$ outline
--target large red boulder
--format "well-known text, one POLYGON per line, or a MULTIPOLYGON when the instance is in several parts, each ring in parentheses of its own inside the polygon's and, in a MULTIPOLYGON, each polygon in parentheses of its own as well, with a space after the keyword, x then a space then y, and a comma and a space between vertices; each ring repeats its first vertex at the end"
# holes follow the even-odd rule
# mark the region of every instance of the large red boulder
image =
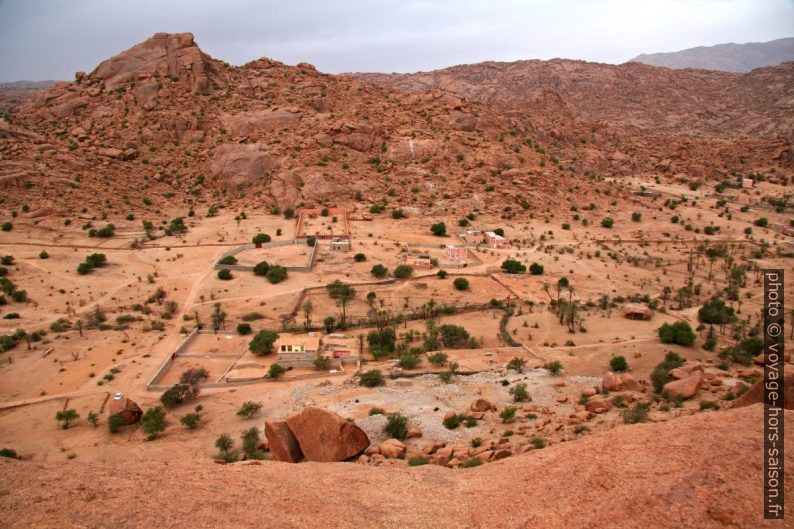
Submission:
MULTIPOLYGON (((733 407, 741 407, 764 402, 764 381, 762 377, 752 387, 734 401, 733 407)), ((782 382, 779 387, 782 390, 785 409, 794 409, 794 373, 785 373, 782 382)))
POLYGON ((119 394, 111 400, 110 399, 109 410, 110 415, 120 415, 126 425, 134 424, 140 420, 143 414, 142 410, 135 402, 128 398, 119 394))
POLYGON ((274 460, 293 463, 297 463, 304 457, 298 442, 285 421, 265 421, 265 433, 270 451, 274 460))
POLYGON ((663 393, 666 393, 673 397, 690 398, 694 396, 700 388, 703 377, 703 371, 693 371, 689 376, 665 384, 663 388, 663 393))
POLYGON ((310 461, 323 462, 343 461, 359 454, 369 446, 370 442, 365 432, 353 423, 330 411, 314 407, 308 407, 298 414, 287 419, 286 423, 296 439, 305 458, 310 461))

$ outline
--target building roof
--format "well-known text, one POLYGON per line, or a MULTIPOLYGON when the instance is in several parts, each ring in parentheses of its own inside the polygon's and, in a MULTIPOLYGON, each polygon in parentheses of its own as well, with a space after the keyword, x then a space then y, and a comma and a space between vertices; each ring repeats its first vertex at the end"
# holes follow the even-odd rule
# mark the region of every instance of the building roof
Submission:
POLYGON ((499 240, 501 240, 505 239, 501 236, 492 231, 485 232, 488 237, 493 238, 499 240))
POLYGON ((302 346, 304 350, 318 350, 319 348, 320 336, 302 335, 280 335, 274 344, 276 351, 280 353, 282 345, 298 346, 302 346))

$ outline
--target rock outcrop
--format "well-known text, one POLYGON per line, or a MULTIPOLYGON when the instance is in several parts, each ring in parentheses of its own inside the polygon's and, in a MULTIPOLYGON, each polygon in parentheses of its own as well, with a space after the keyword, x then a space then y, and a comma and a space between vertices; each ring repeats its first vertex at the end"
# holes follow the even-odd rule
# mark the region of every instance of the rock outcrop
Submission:
POLYGON ((265 421, 265 433, 269 450, 276 461, 295 463, 300 462, 303 458, 303 454, 299 445, 295 437, 285 421, 265 421))
POLYGON ((305 458, 310 461, 321 462, 344 461, 357 455, 367 448, 370 442, 367 436, 361 428, 330 411, 314 407, 308 407, 298 414, 287 419, 286 423, 297 441, 305 458))
POLYGON ((217 182, 221 187, 229 189, 237 189, 258 182, 264 181, 267 173, 275 169, 278 165, 278 160, 269 154, 266 145, 258 144, 225 144, 216 148, 211 159, 207 162, 205 169, 207 178, 212 182, 217 182))

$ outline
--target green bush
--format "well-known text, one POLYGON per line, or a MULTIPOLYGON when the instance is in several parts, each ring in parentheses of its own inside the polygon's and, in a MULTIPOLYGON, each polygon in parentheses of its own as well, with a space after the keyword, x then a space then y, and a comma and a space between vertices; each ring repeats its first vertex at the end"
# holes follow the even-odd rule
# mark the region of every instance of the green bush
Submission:
POLYGON ((271 242, 271 238, 270 235, 262 233, 258 233, 253 237, 252 242, 255 244, 263 244, 271 242))
POLYGON ((199 389, 186 384, 175 384, 161 395, 160 400, 163 405, 167 408, 172 408, 184 402, 194 400, 198 395, 199 389))
POLYGON ((401 279, 405 279, 410 277, 413 273, 413 269, 410 265, 402 264, 397 266, 394 270, 393 274, 395 278, 401 279))
POLYGON ((241 323, 237 325, 237 331, 239 335, 246 335, 251 334, 252 330, 252 328, 250 324, 246 323, 241 323))
POLYGON ((483 461, 478 457, 473 457, 467 459, 461 463, 461 468, 470 468, 479 466, 483 464, 483 461))
POLYGON ((362 253, 358 253, 354 255, 354 261, 357 262, 362 262, 366 260, 366 255, 362 253))
POLYGON ((546 446, 546 442, 543 438, 537 437, 532 437, 530 441, 531 444, 537 449, 541 449, 545 447, 546 446))
POLYGON ((523 370, 527 363, 526 359, 524 359, 519 357, 515 357, 509 361, 506 367, 509 369, 516 371, 523 374, 523 370))
POLYGON ((270 268, 269 262, 263 261, 256 264, 253 269, 253 274, 260 276, 266 276, 270 268))
POLYGON ((108 422, 108 427, 109 433, 113 434, 117 433, 124 424, 125 423, 124 419, 121 415, 117 414, 109 415, 108 422))
POLYGON ((386 424, 384 427, 383 432, 392 438, 403 440, 407 434, 407 430, 408 418, 398 413, 395 413, 388 415, 386 424))
POLYGON ((430 227, 430 231, 436 236, 444 236, 446 233, 446 227, 445 223, 441 222, 439 222, 434 224, 430 227))
POLYGON ((384 383, 384 379, 382 374, 380 370, 370 370, 361 374, 360 379, 360 385, 366 387, 370 388, 382 385, 384 383))
POLYGON ((628 408, 622 411, 622 416, 625 424, 645 423, 648 419, 649 404, 638 402, 632 408, 628 408))
POLYGON ((371 271, 372 275, 376 277, 377 278, 381 278, 386 277, 388 273, 388 269, 384 266, 381 264, 377 264, 372 267, 371 271))
POLYGON ((405 354, 399 357, 398 363, 399 367, 405 369, 412 369, 416 367, 421 363, 421 359, 418 355, 410 354, 405 354))
POLYGON ((613 356, 610 360, 609 364, 612 371, 619 372, 623 372, 628 370, 628 364, 624 356, 620 355, 621 356, 613 356))
POLYGON ((453 282, 454 287, 458 290, 460 291, 467 290, 469 287, 469 281, 466 279, 461 277, 457 277, 453 282))
POLYGON ((224 257, 218 261, 218 264, 225 265, 236 265, 238 262, 237 258, 233 256, 226 256, 224 257))
POLYGON ((448 417, 443 420, 443 424, 446 428, 451 430, 456 429, 459 427, 463 419, 457 415, 452 416, 448 417))
POLYGON ((544 267, 541 265, 535 262, 534 262, 529 266, 529 270, 530 274, 535 275, 542 275, 544 272, 544 267))
POLYGON ((442 352, 432 354, 428 359, 433 365, 437 366, 441 366, 446 363, 448 358, 447 354, 442 352))
POLYGON ((505 424, 514 420, 517 409, 511 406, 505 406, 500 413, 500 417, 505 424))
POLYGON ((272 379, 277 379, 286 372, 286 368, 276 363, 270 365, 268 372, 268 376, 272 379))
POLYGON ((561 362, 555 360, 547 364, 545 367, 553 376, 557 376, 562 372, 563 368, 561 362))
POLYGON ((263 405, 261 402, 245 401, 236 413, 236 415, 244 419, 251 419, 262 409, 263 405))
POLYGON ((266 278, 271 284, 275 284, 279 283, 283 281, 287 278, 287 271, 284 267, 277 265, 271 265, 266 274, 266 278))
POLYGON ((146 411, 141 420, 143 432, 147 435, 148 440, 154 440, 158 435, 160 433, 165 430, 165 412, 162 407, 158 406, 157 407, 151 408, 146 411))
POLYGON ((509 394, 513 396, 513 401, 517 403, 522 402, 530 401, 532 400, 527 389, 527 383, 519 383, 509 389, 509 394))
POLYGON ((501 268, 504 272, 512 274, 523 273, 526 271, 526 266, 519 261, 512 259, 508 259, 502 262, 501 268))
POLYGON ((612 228, 614 224, 614 220, 610 217, 606 217, 601 220, 601 226, 605 228, 610 229, 612 228))
POLYGON ((409 466, 419 466, 429 464, 430 460, 430 459, 424 456, 415 456, 410 458, 409 458, 408 462, 409 466))
POLYGON ((694 343, 696 336, 688 323, 683 321, 679 321, 672 324, 666 323, 661 326, 658 330, 659 337, 662 343, 672 343, 685 346, 690 346, 694 343))
POLYGON ((226 268, 225 268, 218 270, 217 275, 218 278, 222 280, 230 280, 234 277, 233 276, 230 270, 226 268))

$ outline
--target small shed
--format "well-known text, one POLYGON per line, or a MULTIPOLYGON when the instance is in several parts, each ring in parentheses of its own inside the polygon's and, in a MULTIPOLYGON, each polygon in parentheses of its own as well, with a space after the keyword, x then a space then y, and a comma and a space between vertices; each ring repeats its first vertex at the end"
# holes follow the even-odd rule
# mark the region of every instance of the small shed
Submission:
POLYGON ((347 239, 335 238, 330 241, 330 249, 334 251, 343 251, 345 252, 350 251, 351 247, 350 240, 347 239))
POLYGON ((650 320, 652 315, 652 310, 647 305, 640 303, 626 303, 622 308, 622 313, 625 318, 635 320, 650 320))

